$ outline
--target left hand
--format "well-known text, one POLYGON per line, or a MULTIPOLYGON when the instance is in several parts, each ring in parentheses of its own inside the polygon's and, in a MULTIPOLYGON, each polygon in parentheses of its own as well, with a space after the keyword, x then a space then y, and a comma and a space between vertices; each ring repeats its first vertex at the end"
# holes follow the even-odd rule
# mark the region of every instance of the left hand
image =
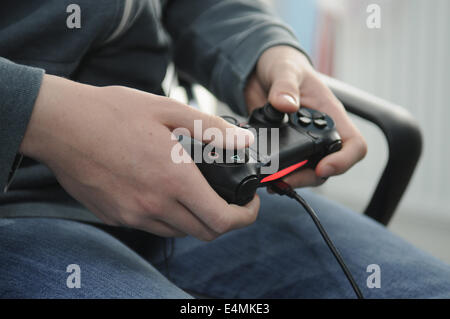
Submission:
POLYGON ((328 177, 341 174, 345 172, 367 154, 367 144, 359 131, 349 118, 343 106, 323 82, 311 65, 305 55, 295 48, 287 46, 275 46, 265 51, 258 60, 255 70, 249 78, 245 91, 245 95, 249 113, 256 108, 262 106, 268 101, 278 110, 289 113, 295 112, 299 109, 300 105, 321 111, 332 117, 343 142, 343 148, 338 152, 328 155, 319 162, 315 170, 309 169, 299 170, 283 179, 293 187, 317 186, 322 184, 328 177))

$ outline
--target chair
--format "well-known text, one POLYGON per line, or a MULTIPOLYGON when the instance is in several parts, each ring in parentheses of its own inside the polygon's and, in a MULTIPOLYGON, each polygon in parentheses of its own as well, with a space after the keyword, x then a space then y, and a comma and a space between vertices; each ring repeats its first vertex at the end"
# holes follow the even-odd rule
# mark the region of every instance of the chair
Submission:
POLYGON ((389 155, 386 165, 373 194, 364 212, 367 215, 381 223, 387 225, 392 217, 410 181, 420 157, 422 150, 422 136, 418 124, 407 110, 399 106, 358 89, 335 79, 322 75, 323 80, 343 104, 347 111, 373 123, 381 129, 387 141, 389 155))

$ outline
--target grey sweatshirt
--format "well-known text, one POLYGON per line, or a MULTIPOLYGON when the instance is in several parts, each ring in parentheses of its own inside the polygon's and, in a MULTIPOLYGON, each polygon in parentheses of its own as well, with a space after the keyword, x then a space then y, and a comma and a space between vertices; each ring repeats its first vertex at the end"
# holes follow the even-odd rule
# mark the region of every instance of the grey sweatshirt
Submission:
MULTIPOLYGON (((0 190, 4 189, 12 179, 7 192, 0 192, 0 217, 21 215, 18 204, 45 204, 58 203, 64 206, 71 199, 57 183, 52 173, 45 166, 25 158, 12 181, 20 157, 18 151, 32 113, 44 72, 99 86, 108 85, 123 85, 162 95, 161 83, 166 73, 168 64, 173 61, 179 73, 188 78, 203 85, 238 113, 246 114, 243 92, 246 80, 261 53, 269 47, 282 44, 292 46, 301 50, 298 43, 290 29, 274 17, 260 0, 97 0, 76 0, 80 8, 81 28, 68 28, 67 21, 72 12, 65 12, 73 0, 50 0, 28 1, 3 0, 0 15, 0 190)), ((37 209, 35 205, 31 215, 45 215, 49 208, 37 209)))

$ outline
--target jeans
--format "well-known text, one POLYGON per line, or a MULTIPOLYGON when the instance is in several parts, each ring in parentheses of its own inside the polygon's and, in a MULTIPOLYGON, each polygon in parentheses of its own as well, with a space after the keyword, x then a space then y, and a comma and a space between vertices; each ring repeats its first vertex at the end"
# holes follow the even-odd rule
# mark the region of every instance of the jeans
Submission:
MULTIPOLYGON (((170 241, 147 235, 129 237, 138 231, 123 230, 123 236, 113 236, 115 230, 74 221, 48 218, 18 218, 0 219, 0 297, 7 298, 189 298, 196 296, 220 298, 355 298, 354 293, 342 271, 307 214, 299 204, 289 198, 268 194, 263 190, 259 192, 261 199, 261 209, 257 221, 251 226, 225 234, 214 241, 207 243, 188 237, 170 241), (66 268, 72 264, 79 265, 79 288, 68 288, 67 280, 73 273, 66 268), (133 241, 126 236, 140 242, 140 246, 133 250, 133 241)), ((346 262, 366 298, 450 298, 450 266, 414 247, 372 220, 311 192, 302 190, 301 194, 316 211, 325 228, 346 262), (380 288, 369 288, 367 282, 373 271, 367 272, 367 265, 379 265, 380 288)))

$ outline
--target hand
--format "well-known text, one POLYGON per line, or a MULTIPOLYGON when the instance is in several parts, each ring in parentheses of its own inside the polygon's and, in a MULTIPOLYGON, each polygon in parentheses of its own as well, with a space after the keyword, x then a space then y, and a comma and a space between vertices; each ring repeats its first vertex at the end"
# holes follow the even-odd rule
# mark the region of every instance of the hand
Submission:
POLYGON ((51 169, 64 189, 106 223, 112 225, 123 225, 143 230, 165 237, 191 235, 203 240, 211 240, 228 231, 248 225, 255 221, 259 207, 259 200, 257 196, 246 206, 229 205, 213 191, 187 153, 183 154, 189 163, 175 164, 171 158, 171 151, 176 142, 171 131, 177 127, 188 128, 193 136, 193 120, 202 120, 203 128, 215 127, 224 132, 227 128, 234 129, 232 136, 243 135, 245 140, 237 147, 244 147, 253 141, 253 135, 228 123, 221 118, 205 114, 188 106, 170 99, 123 87, 95 87, 81 84, 46 74, 33 113, 20 149, 21 153, 41 161, 51 169))
POLYGON ((297 111, 300 105, 321 111, 331 116, 335 122, 337 129, 341 136, 343 143, 343 147, 341 151, 328 155, 319 162, 315 170, 309 169, 300 170, 283 179, 293 187, 317 186, 323 183, 328 177, 344 173, 346 171, 365 156, 367 152, 367 145, 361 134, 349 118, 343 106, 321 80, 305 56, 300 51, 288 46, 276 46, 265 51, 259 59, 255 70, 249 79, 245 91, 245 95, 249 113, 255 108, 263 105, 268 101, 276 108, 281 111, 291 113, 297 111))

